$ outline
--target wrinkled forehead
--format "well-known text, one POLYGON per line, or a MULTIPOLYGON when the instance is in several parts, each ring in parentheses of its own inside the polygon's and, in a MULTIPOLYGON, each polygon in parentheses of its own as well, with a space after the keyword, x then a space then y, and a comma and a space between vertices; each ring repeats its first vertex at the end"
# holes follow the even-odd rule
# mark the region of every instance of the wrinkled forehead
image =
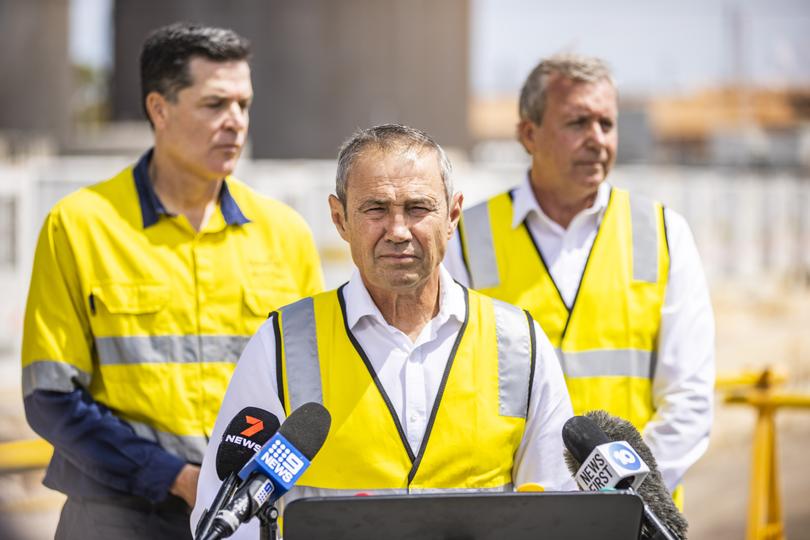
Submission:
POLYGON ((444 196, 442 178, 436 151, 430 147, 401 145, 397 147, 382 148, 367 147, 358 154, 349 172, 346 191, 349 199, 365 199, 373 193, 377 196, 387 194, 392 197, 416 196, 420 193, 429 197, 444 196))
POLYGON ((549 82, 547 104, 548 108, 575 108, 580 107, 597 108, 606 112, 615 111, 617 107, 618 96, 615 88, 610 80, 606 78, 593 81, 574 79, 558 74, 549 82))
POLYGON ((549 92, 567 93, 572 92, 598 92, 610 94, 615 96, 617 93, 616 89, 611 79, 607 77, 600 78, 593 80, 587 80, 569 76, 559 73, 550 73, 548 77, 547 87, 549 92))

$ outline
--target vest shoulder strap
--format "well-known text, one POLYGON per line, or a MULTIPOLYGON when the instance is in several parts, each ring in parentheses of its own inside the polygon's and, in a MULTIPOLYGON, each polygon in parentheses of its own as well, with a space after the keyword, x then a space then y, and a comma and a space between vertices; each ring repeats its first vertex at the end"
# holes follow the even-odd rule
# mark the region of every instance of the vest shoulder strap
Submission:
MULTIPOLYGON (((477 204, 464 210, 460 236, 465 265, 469 274, 471 288, 478 289, 495 288, 499 283, 499 273, 494 244, 490 213, 490 199, 477 204)), ((495 198, 504 196, 508 198, 508 194, 503 194, 495 198)))
POLYGON ((498 371, 499 413, 503 416, 526 418, 532 389, 536 354, 536 338, 533 320, 529 313, 507 303, 492 299, 493 304, 498 356, 498 371))
POLYGON ((306 297, 280 309, 280 330, 276 336, 276 348, 283 347, 286 385, 289 397, 290 413, 305 403, 312 402, 323 404, 322 390, 313 297, 306 297))
POLYGON ((632 227, 633 275, 635 281, 654 283, 658 281, 658 223, 660 212, 664 211, 660 205, 644 195, 629 193, 630 216, 632 227))

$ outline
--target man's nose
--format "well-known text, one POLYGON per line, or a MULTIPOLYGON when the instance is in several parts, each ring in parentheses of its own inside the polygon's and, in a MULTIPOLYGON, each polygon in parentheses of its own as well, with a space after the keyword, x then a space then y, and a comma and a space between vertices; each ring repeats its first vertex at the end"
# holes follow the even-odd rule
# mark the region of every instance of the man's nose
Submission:
POLYGON ((246 129, 249 121, 248 108, 243 106, 237 102, 233 102, 228 107, 224 124, 224 127, 238 131, 242 131, 246 129))
POLYGON ((389 214, 389 220, 387 230, 387 239, 392 242, 399 243, 410 240, 412 236, 407 217, 402 209, 396 209, 389 214))
POLYGON ((597 119, 590 123, 588 134, 588 141, 593 146, 600 149, 606 145, 608 135, 602 125, 597 119))

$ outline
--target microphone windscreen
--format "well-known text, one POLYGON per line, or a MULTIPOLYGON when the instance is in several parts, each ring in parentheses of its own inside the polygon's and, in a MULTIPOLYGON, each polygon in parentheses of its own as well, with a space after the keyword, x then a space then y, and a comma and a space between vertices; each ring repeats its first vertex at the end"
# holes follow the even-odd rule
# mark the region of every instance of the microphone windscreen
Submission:
POLYGON ((324 444, 331 425, 331 416, 323 406, 313 401, 302 405, 294 411, 284 422, 279 431, 296 449, 311 461, 324 444))
POLYGON ((230 473, 239 471, 271 437, 279 428, 280 423, 277 416, 265 410, 254 407, 246 407, 233 417, 223 434, 216 456, 216 471, 220 480, 224 480, 230 473))
MULTIPOLYGON (((672 497, 663 480, 655 458, 639 432, 629 421, 613 416, 602 410, 595 410, 585 414, 605 435, 609 441, 626 441, 649 467, 650 472, 637 490, 642 499, 670 530, 681 538, 686 538, 688 523, 673 502, 672 497)), ((652 537, 652 531, 645 532, 652 537)))

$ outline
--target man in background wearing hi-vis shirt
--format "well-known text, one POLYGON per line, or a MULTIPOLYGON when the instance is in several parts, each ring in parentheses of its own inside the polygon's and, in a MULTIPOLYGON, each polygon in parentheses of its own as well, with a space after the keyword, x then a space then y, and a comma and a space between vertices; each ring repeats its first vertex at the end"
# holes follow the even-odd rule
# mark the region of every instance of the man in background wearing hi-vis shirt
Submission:
POLYGON ((190 538, 188 516, 195 499, 199 466, 229 379, 245 343, 273 309, 322 289, 322 274, 312 235, 301 217, 285 205, 259 195, 231 176, 246 140, 252 92, 247 41, 232 31, 177 23, 154 32, 145 42, 141 57, 142 102, 154 132, 154 146, 140 160, 111 179, 73 193, 55 205, 46 218, 37 245, 26 312, 22 356, 25 411, 31 427, 56 448, 43 483, 68 495, 56 533, 57 538, 109 539, 134 538, 190 538))
MULTIPOLYGON (((575 414, 599 408, 628 419, 640 430, 654 454, 668 488, 674 491, 686 471, 706 451, 712 417, 714 369, 714 324, 707 286, 693 238, 683 217, 649 199, 613 187, 605 181, 615 157, 617 145, 617 94, 610 72, 600 59, 561 54, 540 62, 527 78, 520 96, 518 138, 531 157, 531 169, 520 186, 467 209, 444 263, 454 277, 472 288, 529 310, 540 324, 559 353, 575 414)), ((679 489, 675 501, 681 502, 679 489)))
MULTIPOLYGON (((346 285, 284 307, 270 317, 245 348, 225 396, 200 475, 198 502, 192 522, 209 506, 220 484, 214 469, 219 438, 233 416, 247 405, 263 408, 281 418, 310 400, 324 404, 333 422, 325 444, 285 501, 304 496, 418 493, 428 491, 510 491, 521 484, 536 483, 553 490, 575 487, 562 459, 561 428, 572 412, 561 371, 550 343, 528 313, 466 289, 454 282, 440 264, 461 213, 462 194, 453 193, 449 161, 440 146, 423 132, 400 125, 384 125, 360 131, 342 146, 338 159, 336 194, 329 197, 332 219, 341 237, 348 242, 357 270, 346 285)), ((247 525, 236 532, 239 538, 256 538, 256 529, 247 525)))

